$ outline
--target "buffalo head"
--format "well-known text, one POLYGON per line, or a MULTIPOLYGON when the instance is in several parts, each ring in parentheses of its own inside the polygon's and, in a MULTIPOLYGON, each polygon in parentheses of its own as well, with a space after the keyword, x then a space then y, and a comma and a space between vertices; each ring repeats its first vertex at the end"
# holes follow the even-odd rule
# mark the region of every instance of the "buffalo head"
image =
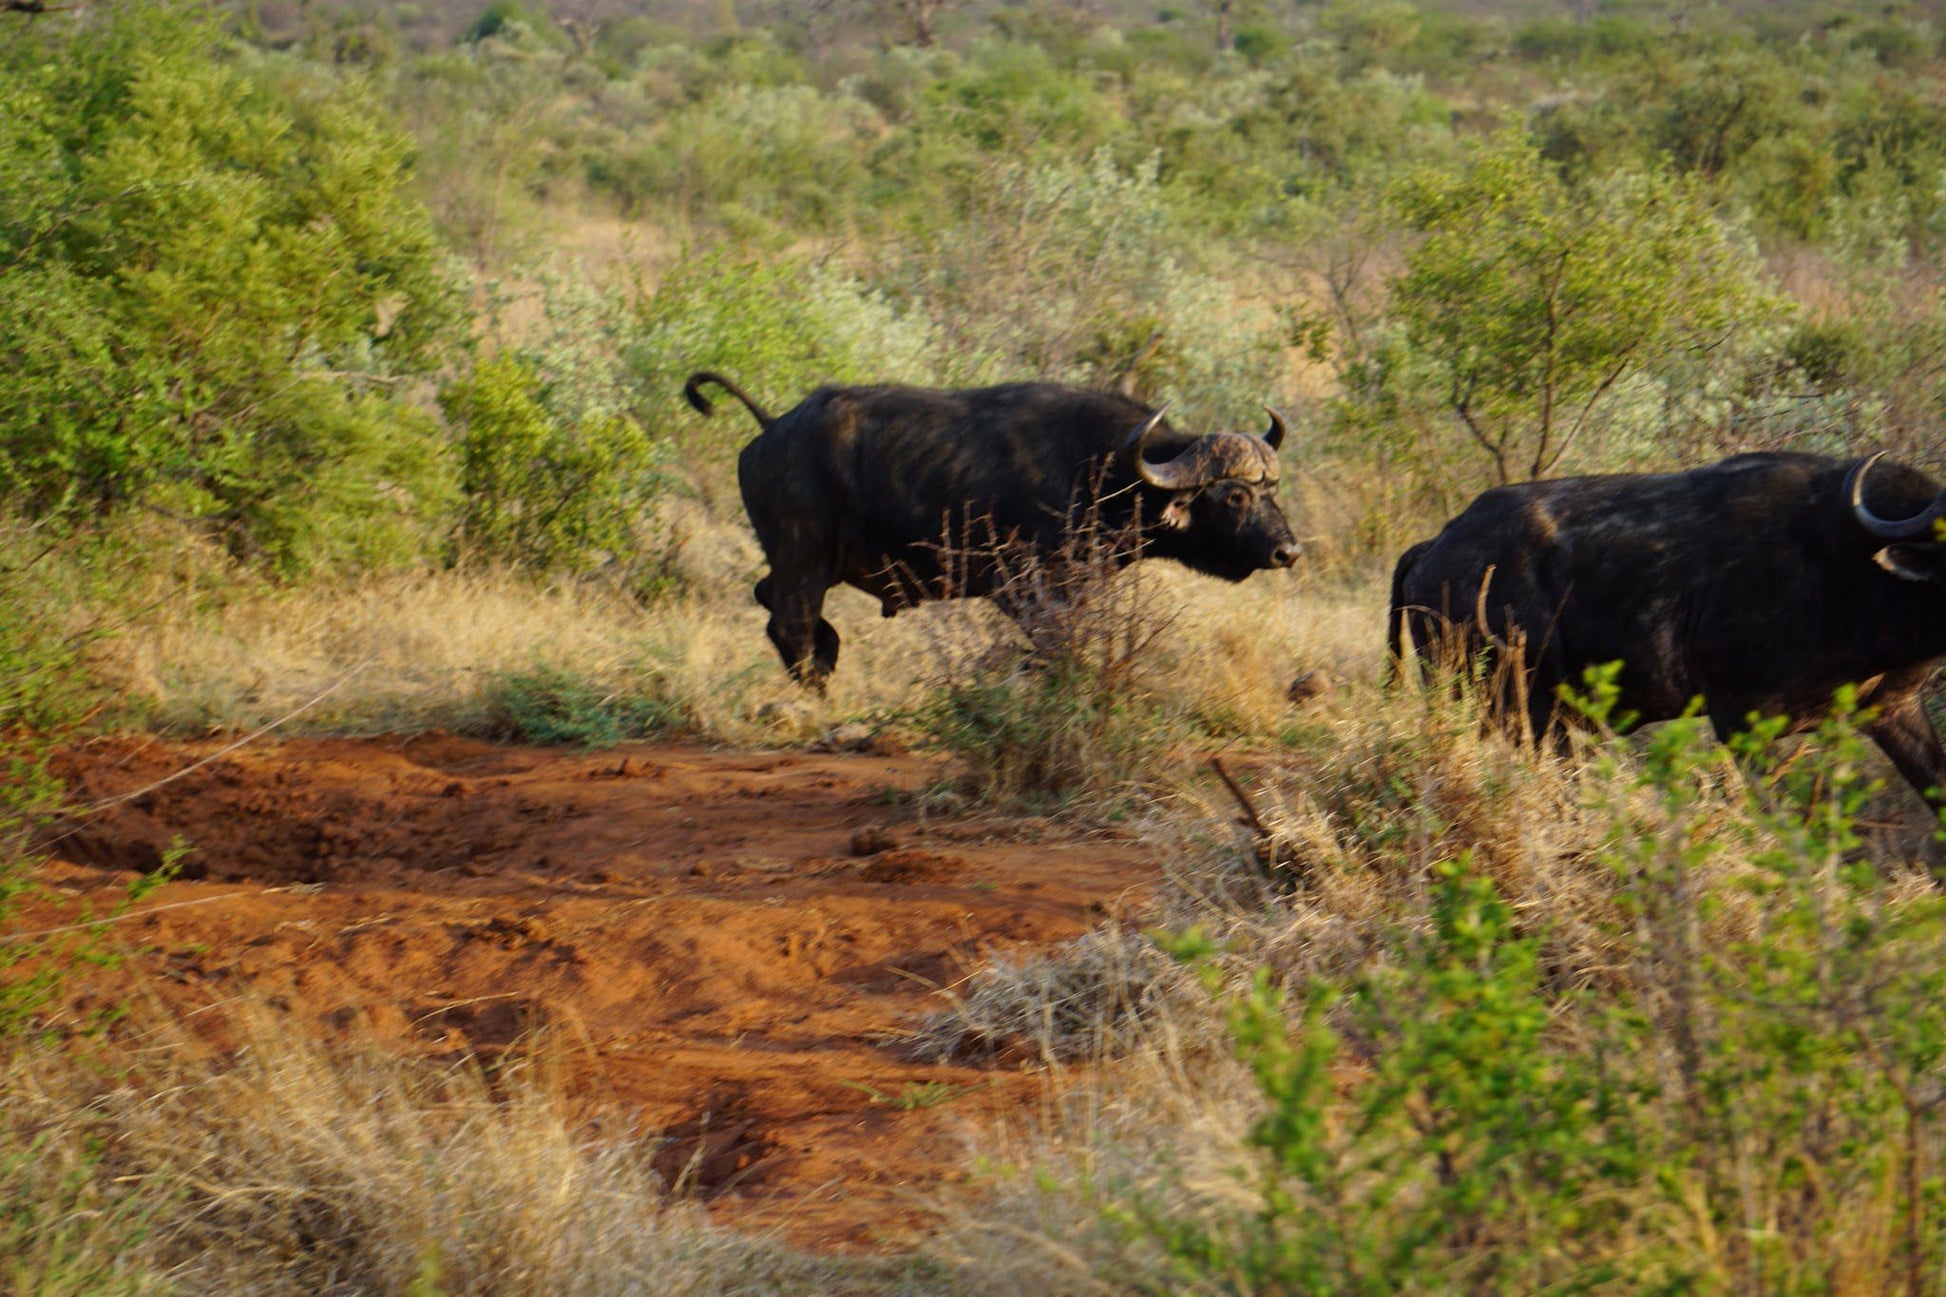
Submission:
POLYGON ((1154 549, 1199 571, 1238 582, 1259 569, 1291 567, 1302 552, 1274 495, 1280 474, 1277 452, 1287 433, 1282 416, 1269 409, 1270 423, 1264 434, 1216 433, 1199 437, 1166 462, 1151 463, 1144 450, 1165 416, 1166 405, 1133 430, 1123 449, 1140 481, 1158 493, 1160 533, 1154 549))
POLYGON ((1946 491, 1938 492, 1920 512, 1901 519, 1882 519, 1864 503, 1865 479, 1886 452, 1877 452, 1854 466, 1846 478, 1845 490, 1854 520, 1870 536, 1888 543, 1873 555, 1875 563, 1896 576, 1913 581, 1946 581, 1946 552, 1937 541, 1937 526, 1946 515, 1946 491))

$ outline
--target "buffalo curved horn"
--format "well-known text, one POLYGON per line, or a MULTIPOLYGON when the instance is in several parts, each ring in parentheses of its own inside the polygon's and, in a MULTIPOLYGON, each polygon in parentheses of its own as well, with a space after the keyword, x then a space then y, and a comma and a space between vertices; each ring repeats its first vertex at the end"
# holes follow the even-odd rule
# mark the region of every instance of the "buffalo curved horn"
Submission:
POLYGON ((1285 420, 1277 410, 1267 405, 1263 407, 1270 419, 1269 427, 1261 439, 1274 451, 1280 450, 1288 431, 1285 420))
POLYGON ((1919 514, 1907 519, 1889 520, 1878 517, 1868 509, 1863 500, 1863 484, 1868 472, 1887 452, 1880 451, 1863 460, 1853 468, 1847 478, 1846 488, 1854 518, 1863 529, 1875 537, 1891 540, 1906 540, 1930 533, 1938 520, 1946 515, 1946 492, 1942 492, 1919 514))
POLYGON ((1144 448, 1148 438, 1164 419, 1170 402, 1165 401, 1129 438, 1124 449, 1132 456, 1135 469, 1145 483, 1164 490, 1175 491, 1188 489, 1201 484, 1193 479, 1197 473, 1197 465, 1179 462, 1183 457, 1159 465, 1151 464, 1144 458, 1144 448))

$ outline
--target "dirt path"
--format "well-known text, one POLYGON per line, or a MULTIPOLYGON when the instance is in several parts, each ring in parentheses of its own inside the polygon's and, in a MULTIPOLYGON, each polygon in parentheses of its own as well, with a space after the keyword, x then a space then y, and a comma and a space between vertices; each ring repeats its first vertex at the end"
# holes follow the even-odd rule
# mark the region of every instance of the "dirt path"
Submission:
MULTIPOLYGON (((1031 1072, 915 1063, 900 1040, 954 982, 992 955, 1066 940, 1133 900, 1154 876, 1154 863, 1127 841, 1024 838, 1017 826, 914 820, 899 804, 939 772, 928 758, 632 746, 600 753, 506 748, 430 734, 407 740, 306 740, 244 748, 96 815, 56 844, 50 879, 75 891, 101 886, 120 871, 153 869, 176 836, 193 845, 181 878, 142 903, 147 913, 119 926, 144 953, 93 988, 114 997, 140 979, 184 1009, 252 993, 320 1034, 373 1033, 394 1048, 433 1055, 496 1050, 540 1026, 566 1029, 579 1093, 668 1137, 663 1164, 698 1188, 725 1223, 777 1227, 796 1244, 822 1249, 893 1249, 925 1225, 924 1195, 958 1173, 965 1119, 1038 1102, 1042 1081, 1031 1072), (932 1107, 888 1102, 933 1082, 955 1097, 932 1107)), ((67 754, 60 772, 85 803, 127 795, 216 752, 221 745, 117 738, 67 754)))

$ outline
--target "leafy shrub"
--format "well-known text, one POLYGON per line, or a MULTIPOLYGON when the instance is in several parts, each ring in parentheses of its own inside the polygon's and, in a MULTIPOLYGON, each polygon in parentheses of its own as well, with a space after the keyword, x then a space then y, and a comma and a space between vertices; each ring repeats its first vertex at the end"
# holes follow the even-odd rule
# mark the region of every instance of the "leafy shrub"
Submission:
POLYGON ((543 573, 588 571, 606 561, 628 559, 636 555, 638 529, 660 482, 653 443, 630 417, 618 413, 570 422, 557 417, 545 404, 545 390, 532 364, 504 353, 480 364, 469 378, 446 388, 441 405, 459 430, 461 512, 460 545, 464 557, 519 564, 543 573))
POLYGON ((1560 17, 1537 18, 1524 23, 1514 32, 1511 45, 1514 52, 1526 58, 1575 60, 1596 57, 1605 59, 1638 58, 1656 47, 1664 38, 1641 20, 1624 15, 1603 14, 1587 22, 1560 17))
POLYGON ((734 404, 703 425, 679 397, 684 379, 696 369, 718 369, 738 381, 774 414, 789 408, 816 386, 828 383, 937 382, 942 376, 941 342, 935 326, 922 312, 897 307, 889 298, 836 269, 789 257, 762 263, 723 249, 693 253, 672 269, 642 309, 640 331, 628 356, 631 370, 655 425, 681 428, 684 454, 711 486, 727 482, 735 452, 754 435, 754 427, 734 404))
POLYGON ((1408 226, 1424 235, 1393 285, 1395 310, 1415 347, 1439 369, 1440 399, 1488 459, 1496 483, 1547 474, 1601 418, 1630 376, 1666 373, 1694 358, 1712 359, 1740 337, 1760 339, 1783 307, 1764 282, 1753 251, 1718 221, 1702 188, 1654 175, 1617 174, 1579 191, 1559 178, 1524 138, 1506 133, 1455 175, 1422 170, 1399 188, 1396 199, 1408 226))
POLYGON ((499 286, 490 306, 488 337, 500 348, 442 394, 442 404, 458 433, 461 488, 459 542, 463 557, 512 564, 543 574, 585 574, 600 570, 612 583, 641 597, 666 585, 669 527, 662 506, 673 485, 670 439, 650 436, 657 404, 639 383, 625 356, 640 329, 629 298, 545 266, 527 271, 517 291, 499 286))
POLYGON ((549 220, 541 205, 551 183, 563 182, 577 167, 576 122, 564 84, 576 64, 525 23, 514 22, 501 27, 494 37, 412 62, 392 84, 400 113, 416 134, 415 166, 423 193, 447 242, 486 272, 500 271, 510 261, 527 257, 549 220))
POLYGON ((679 705, 655 694, 637 694, 605 689, 586 680, 546 666, 498 677, 489 685, 489 729, 493 736, 538 744, 574 744, 597 747, 648 736, 680 725, 683 716, 679 705))
POLYGON ((963 640, 943 636, 935 645, 936 679, 920 723, 960 763, 963 788, 983 804, 1038 810, 1111 807, 1167 767, 1170 714, 1161 682, 1153 678, 1155 647, 1171 621, 1153 592, 1117 562, 1137 538, 1110 532, 1093 513, 1068 535, 1060 552, 1040 555, 1018 545, 970 546, 952 556, 955 562, 996 568, 1000 585, 993 599, 1006 615, 984 618, 984 631, 963 640))
POLYGON ((1717 1268, 1752 1290, 1801 1291, 1826 1283, 1836 1253, 1858 1274, 1905 1277, 1909 1290, 1946 1255, 1932 1170, 1946 1151, 1936 1100, 1946 1074, 1946 903, 1929 890, 1908 894, 1861 856, 1860 817, 1877 784, 1866 772, 1855 690, 1846 688, 1804 755, 1780 752, 1783 719, 1761 722, 1734 744, 1753 776, 1743 841, 1732 844, 1696 828, 1690 773, 1712 737, 1701 717, 1672 724, 1653 737, 1641 782, 1658 794, 1647 816, 1620 816, 1612 860, 1631 885, 1638 933, 1632 988, 1663 1092, 1654 1114, 1664 1146, 1665 1191, 1705 1204, 1717 1228, 1742 1243, 1715 1260, 1717 1268), (1739 895, 1710 895, 1689 885, 1699 869, 1733 845, 1744 849, 1750 869, 1739 895), (1716 950, 1696 938, 1712 911, 1733 905, 1746 909, 1748 935, 1716 950))
POLYGON ((1386 1292, 1453 1288, 1782 1291, 1927 1289, 1946 1251, 1934 1171, 1946 1149, 1938 1097, 1946 1083, 1946 901, 1861 859, 1860 816, 1878 784, 1867 776, 1854 697, 1848 690, 1805 752, 1782 751, 1783 720, 1762 722, 1735 744, 1745 775, 1725 807, 1711 727, 1696 714, 1657 728, 1636 746, 1606 738, 1592 751, 1585 809, 1607 820, 1607 844, 1582 864, 1610 887, 1620 907, 1600 966, 1579 971, 1552 962, 1547 915, 1519 911, 1461 855, 1435 867, 1424 905, 1395 913, 1387 940, 1351 975, 1279 985, 1264 968, 1233 994, 1220 946, 1199 930, 1157 936, 1222 999, 1230 1037, 1264 1105, 1249 1131, 1249 1208, 1134 1192, 1107 1194, 1109 1217, 1167 1257, 1173 1290, 1386 1292))
POLYGON ((915 129, 922 135, 940 133, 962 138, 981 151, 1002 154, 1045 149, 1076 153, 1106 144, 1116 130, 1116 116, 1108 99, 1086 79, 1070 74, 1040 44, 1013 40, 979 42, 961 65, 930 86, 915 129))
MULTIPOLYGON (((1429 933, 1406 938, 1398 964, 1359 980, 1345 996, 1346 1039, 1370 1071, 1353 1087, 1341 1119, 1334 1112, 1342 1039, 1326 1022, 1333 992, 1322 985, 1309 990, 1297 1040, 1290 1038, 1283 992, 1262 975, 1228 1006, 1230 1033, 1270 1106, 1252 1127, 1248 1142, 1261 1153, 1261 1214, 1225 1221, 1215 1229, 1135 1210, 1129 1223, 1158 1234, 1186 1280, 1231 1276, 1243 1291, 1322 1291, 1381 1294, 1431 1282, 1466 1289, 1493 1281, 1526 1292, 1602 1278, 1599 1244, 1617 1216, 1593 1193, 1604 1179, 1633 1180, 1638 1165, 1626 1131, 1609 1121, 1627 1086, 1601 1066, 1587 1067, 1549 1047, 1553 1010, 1538 975, 1536 938, 1518 935, 1513 911, 1487 883, 1454 862, 1442 867, 1432 890, 1429 933)), ((1168 943, 1181 959, 1206 958, 1211 948, 1194 932, 1168 943)), ((1221 977, 1205 967, 1212 988, 1221 977)))
POLYGON ((1934 53, 1937 42, 1930 31, 1899 22, 1879 22, 1855 32, 1850 42, 1852 48, 1869 51, 1880 64, 1889 69, 1900 70, 1913 68, 1923 63, 1934 53))
POLYGON ((350 87, 319 79, 252 77, 220 61, 211 20, 171 6, 132 1, 103 7, 99 22, 13 30, 0 50, 0 257, 0 347, 13 397, 0 414, 0 482, 37 514, 82 518, 134 503, 188 517, 221 534, 238 553, 262 553, 287 566, 391 558, 419 551, 429 528, 419 494, 440 467, 436 431, 405 402, 401 384, 435 363, 451 325, 451 304, 430 222, 408 191, 410 144, 350 87))
POLYGON ((603 177, 628 203, 664 198, 692 221, 748 230, 754 221, 770 221, 787 230, 840 228, 855 215, 866 175, 865 155, 878 121, 870 106, 855 98, 825 95, 812 86, 755 87, 732 84, 702 102, 677 111, 606 167, 603 177))
POLYGON ((1427 90, 1420 79, 1375 66, 1347 76, 1337 60, 1313 50, 1283 66, 1257 108, 1239 113, 1234 127, 1244 133, 1252 153, 1270 158, 1281 193, 1322 200, 1340 186, 1364 184, 1395 173, 1404 165, 1430 162, 1451 152, 1453 139, 1452 108, 1427 90))
POLYGON ((914 247, 892 281, 902 296, 927 302, 962 373, 989 381, 1023 374, 1134 391, 1145 399, 1173 398, 1192 424, 1257 416, 1257 407, 1268 397, 1276 351, 1273 332, 1241 302, 1232 286, 1202 264, 1160 185, 1158 158, 1125 170, 1104 150, 1082 165, 997 163, 982 177, 961 221, 936 230, 914 247))

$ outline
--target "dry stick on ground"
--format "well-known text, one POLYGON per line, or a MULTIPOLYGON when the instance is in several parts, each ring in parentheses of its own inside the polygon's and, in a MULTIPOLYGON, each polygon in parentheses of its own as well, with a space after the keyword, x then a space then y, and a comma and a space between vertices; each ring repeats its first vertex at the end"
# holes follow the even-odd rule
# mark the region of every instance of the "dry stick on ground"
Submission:
POLYGON ((133 800, 186 776, 236 750, 253 742, 314 707, 336 692, 367 667, 371 659, 357 665, 325 689, 283 715, 187 766, 137 789, 91 803, 64 817, 68 826, 45 842, 49 847, 64 840, 76 831, 80 823, 109 809, 133 800))
POLYGON ((1220 757, 1212 755, 1208 763, 1244 812, 1244 822, 1255 834, 1255 846, 1252 856, 1266 882, 1271 880, 1275 856, 1272 833, 1264 823, 1250 798, 1224 767, 1220 757))
MULTIPOLYGON (((44 844, 51 846, 71 836, 85 820, 175 781, 254 741, 320 703, 347 683, 369 664, 369 660, 356 666, 334 683, 293 710, 211 754, 139 789, 91 803, 67 817, 68 826, 44 844)), ((194 898, 130 911, 98 919, 33 932, 10 934, 0 938, 0 946, 20 943, 65 932, 97 928, 166 910, 211 903, 254 893, 234 892, 212 897, 194 898)), ((287 886, 265 889, 269 892, 288 891, 287 886)))
POLYGON ((0 946, 20 944, 49 936, 72 932, 101 928, 166 911, 221 902, 247 896, 252 898, 296 890, 290 886, 279 886, 252 891, 240 890, 207 897, 193 898, 145 907, 102 918, 27 932, 0 935, 0 946))

